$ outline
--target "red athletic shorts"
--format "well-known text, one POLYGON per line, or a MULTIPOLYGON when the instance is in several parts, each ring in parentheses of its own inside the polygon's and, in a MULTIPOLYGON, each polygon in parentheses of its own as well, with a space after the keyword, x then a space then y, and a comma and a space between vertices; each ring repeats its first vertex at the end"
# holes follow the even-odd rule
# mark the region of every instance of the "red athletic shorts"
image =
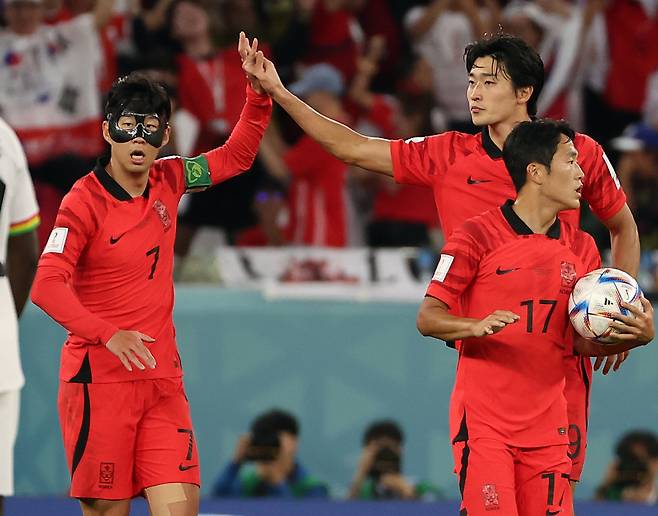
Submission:
POLYGON ((569 440, 569 457, 572 461, 572 467, 569 478, 574 481, 580 480, 585 460, 587 443, 587 434, 589 410, 589 398, 592 375, 591 359, 587 357, 575 356, 564 359, 566 381, 564 393, 567 401, 569 428, 568 432, 569 440))
POLYGON ((190 412, 181 377, 101 384, 60 382, 58 406, 66 456, 71 475, 70 496, 77 498, 89 498, 114 500, 128 499, 141 494, 145 488, 166 483, 187 483, 200 485, 199 461, 193 433, 190 412))
POLYGON ((535 448, 517 448, 508 446, 498 440, 478 438, 453 443, 453 451, 456 471, 462 496, 461 515, 476 516, 490 516, 497 514, 508 516, 573 516, 573 505, 568 476, 572 464, 567 455, 567 445, 558 445, 535 448))

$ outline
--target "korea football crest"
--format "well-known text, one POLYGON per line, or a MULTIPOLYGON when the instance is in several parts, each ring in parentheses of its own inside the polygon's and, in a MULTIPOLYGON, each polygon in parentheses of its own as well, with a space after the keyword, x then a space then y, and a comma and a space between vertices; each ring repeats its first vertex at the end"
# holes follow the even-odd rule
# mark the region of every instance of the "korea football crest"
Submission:
POLYGON ((560 275, 561 273, 561 287, 572 288, 575 284, 577 274, 575 264, 570 262, 562 261, 561 264, 560 275))
POLYGON ((500 507, 499 498, 495 484, 484 484, 482 487, 482 493, 484 505, 485 510, 498 510, 500 507))
POLYGON ((170 215, 165 204, 157 198, 153 205, 153 209, 158 216, 163 225, 165 233, 170 229, 172 222, 171 216, 170 215))

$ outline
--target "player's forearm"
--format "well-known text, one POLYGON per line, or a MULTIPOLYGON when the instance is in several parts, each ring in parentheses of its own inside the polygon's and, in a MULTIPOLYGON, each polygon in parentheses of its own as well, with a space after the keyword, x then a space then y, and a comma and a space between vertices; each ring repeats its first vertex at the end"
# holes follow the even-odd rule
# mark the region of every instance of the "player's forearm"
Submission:
POLYGON ((412 39, 417 41, 427 33, 432 27, 436 21, 436 19, 448 8, 448 2, 445 0, 435 0, 431 5, 427 7, 423 14, 415 23, 408 27, 407 32, 412 39))
POLYGON ((114 8, 114 0, 96 0, 96 4, 94 10, 94 20, 97 30, 101 30, 108 24, 111 19, 114 8))
POLYGON ((630 211, 626 206, 625 209, 629 211, 618 224, 612 224, 608 226, 610 231, 612 258, 613 266, 627 272, 636 278, 639 270, 640 256, 640 242, 637 227, 630 211))
POLYGON ((268 96, 256 94, 251 87, 247 87, 247 100, 237 123, 225 144, 218 148, 205 153, 211 171, 213 184, 223 181, 240 173, 247 170, 251 167, 256 156, 264 133, 271 118, 272 108, 271 100, 268 96))
POLYGON ((420 333, 424 336, 428 336, 446 341, 456 340, 473 337, 473 327, 478 321, 477 319, 455 316, 440 308, 424 308, 422 305, 417 317, 417 327, 420 333))
POLYGON ((52 318, 74 335, 80 337, 93 344, 104 344, 120 329, 88 311, 80 302, 69 286, 63 272, 54 267, 42 266, 38 269, 31 293, 32 302, 38 306, 52 318))
POLYGON ((389 141, 367 137, 355 131, 343 124, 327 117, 318 112, 284 88, 280 88, 273 95, 274 100, 285 110, 306 133, 318 142, 330 153, 345 163, 392 176, 392 161, 390 155, 389 141))
POLYGON ((646 344, 640 342, 634 341, 602 345, 590 340, 584 338, 580 336, 574 336, 574 349, 581 355, 588 357, 603 357, 615 355, 623 353, 646 344))

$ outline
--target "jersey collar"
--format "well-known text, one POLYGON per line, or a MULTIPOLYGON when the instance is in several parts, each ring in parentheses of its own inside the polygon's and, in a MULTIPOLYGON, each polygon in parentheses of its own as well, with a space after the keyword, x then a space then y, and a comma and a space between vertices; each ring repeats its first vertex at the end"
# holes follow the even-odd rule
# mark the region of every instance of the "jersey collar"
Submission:
MULTIPOLYGON (((104 164, 103 166, 100 160, 96 164, 93 172, 105 190, 118 200, 123 201, 129 201, 134 198, 110 176, 106 170, 104 164)), ((149 184, 147 183, 144 193, 141 195, 148 198, 149 184)))
POLYGON ((498 148, 491 138, 489 133, 488 126, 484 126, 481 131, 482 139, 482 144, 484 149, 491 159, 502 159, 503 155, 502 150, 498 148))
MULTIPOLYGON (((533 235, 534 233, 516 213, 512 208, 514 201, 509 199, 500 209, 504 217, 515 232, 520 235, 533 235)), ((560 221, 557 217, 555 221, 545 235, 552 239, 560 239, 560 221)))

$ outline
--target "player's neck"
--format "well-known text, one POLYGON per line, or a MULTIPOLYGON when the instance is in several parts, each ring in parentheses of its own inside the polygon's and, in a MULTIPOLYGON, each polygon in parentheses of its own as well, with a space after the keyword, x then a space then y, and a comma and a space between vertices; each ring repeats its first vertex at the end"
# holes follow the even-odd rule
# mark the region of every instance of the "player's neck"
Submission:
POLYGON ((133 198, 143 195, 148 182, 149 172, 148 167, 145 172, 137 173, 132 173, 127 171, 112 159, 111 159, 106 168, 107 173, 133 198))
POLYGON ((498 148, 502 150, 505 141, 507 137, 516 126, 518 124, 523 121, 529 121, 530 118, 526 110, 514 115, 505 120, 489 125, 488 128, 489 136, 498 148))
POLYGON ((519 195, 516 200, 513 206, 513 210, 524 223, 536 234, 546 234, 555 221, 557 214, 560 211, 555 207, 539 202, 539 199, 531 195, 519 195))

